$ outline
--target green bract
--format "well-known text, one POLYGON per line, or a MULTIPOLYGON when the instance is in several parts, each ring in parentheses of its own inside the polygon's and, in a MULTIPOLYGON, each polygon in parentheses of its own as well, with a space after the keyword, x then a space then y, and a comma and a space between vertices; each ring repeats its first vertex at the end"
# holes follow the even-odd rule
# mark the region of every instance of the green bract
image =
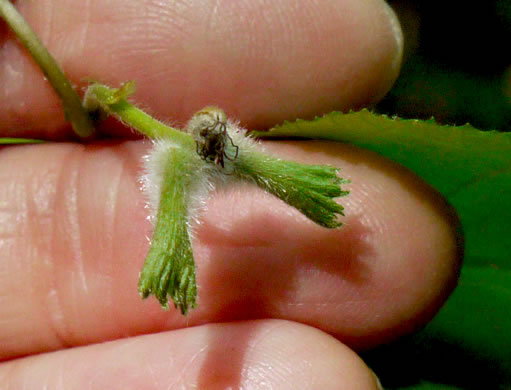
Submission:
POLYGON ((340 185, 349 182, 338 176, 339 169, 334 167, 321 165, 307 165, 275 158, 265 154, 250 150, 243 151, 235 162, 236 170, 239 177, 252 179, 258 186, 281 199, 301 212, 314 222, 326 228, 335 228, 342 225, 337 216, 343 215, 344 207, 335 202, 334 198, 346 196, 349 192, 341 189, 340 185))
POLYGON ((301 164, 272 157, 262 152, 254 141, 246 137, 236 124, 230 121, 218 122, 226 116, 216 107, 208 107, 198 112, 190 121, 186 132, 171 128, 151 117, 125 100, 134 90, 134 83, 128 83, 116 90, 98 83, 93 83, 85 93, 85 106, 92 110, 100 110, 117 118, 140 133, 156 140, 153 150, 149 154, 143 179, 155 226, 150 248, 140 277, 139 291, 144 299, 153 293, 164 308, 168 308, 168 298, 185 314, 196 304, 196 291, 195 270, 190 237, 190 220, 197 213, 196 199, 207 196, 207 192, 217 184, 224 185, 242 180, 254 183, 297 209, 313 221, 326 228, 335 228, 342 225, 338 218, 343 215, 343 207, 334 201, 335 198, 347 195, 348 191, 342 190, 340 185, 347 182, 338 176, 338 168, 327 166, 301 164), (223 158, 201 158, 197 152, 197 140, 191 136, 204 137, 202 145, 209 145, 207 149, 223 158))
POLYGON ((195 268, 189 233, 189 224, 190 194, 196 182, 200 181, 201 161, 183 149, 170 146, 167 150, 162 150, 163 156, 159 156, 162 160, 162 179, 153 237, 140 277, 139 286, 139 291, 143 298, 153 294, 164 308, 168 308, 168 302, 169 296, 184 315, 189 309, 195 307, 197 294, 195 274, 195 268))
MULTIPOLYGON (((337 218, 343 214, 343 207, 334 202, 332 198, 347 195, 339 186, 346 181, 337 177, 337 168, 305 165, 272 158, 258 151, 254 142, 246 139, 235 123, 228 121, 224 113, 216 107, 207 107, 192 118, 185 133, 165 125, 129 103, 127 99, 135 90, 135 84, 132 80, 115 89, 93 81, 87 90, 82 103, 69 81, 41 42, 12 4, 7 0, 0 0, 0 15, 9 25, 33 57, 61 99, 66 117, 71 123, 76 134, 82 137, 89 137, 94 131, 91 118, 99 119, 112 115, 138 132, 156 141, 155 146, 149 155, 144 176, 145 189, 153 215, 154 233, 140 278, 139 291, 144 299, 153 293, 165 309, 170 298, 183 314, 196 305, 196 290, 195 270, 190 235, 190 221, 195 199, 202 196, 217 183, 227 184, 233 177, 251 181, 295 207, 311 219, 324 227, 334 228, 341 225, 337 218)), ((38 140, 2 138, 0 144, 14 144, 43 142, 38 140)))

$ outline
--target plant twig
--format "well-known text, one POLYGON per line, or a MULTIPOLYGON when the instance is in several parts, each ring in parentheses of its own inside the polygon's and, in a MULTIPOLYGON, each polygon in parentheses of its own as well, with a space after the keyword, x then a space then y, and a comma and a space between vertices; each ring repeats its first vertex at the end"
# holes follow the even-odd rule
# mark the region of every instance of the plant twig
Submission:
POLYGON ((99 109, 115 117, 138 132, 149 138, 154 139, 170 138, 174 141, 193 148, 195 151, 195 143, 191 135, 166 125, 152 117, 128 102, 126 98, 134 92, 135 86, 133 80, 122 85, 121 88, 115 89, 99 83, 92 83, 87 90, 84 97, 84 105, 90 111, 99 109))
POLYGON ((77 135, 84 138, 90 136, 94 131, 94 126, 87 112, 82 106, 81 101, 68 79, 45 47, 24 19, 23 17, 8 0, 0 0, 0 15, 6 22, 14 32, 21 42, 30 53, 62 101, 64 112, 67 120, 71 122, 73 129, 77 135))
POLYGON ((0 145, 5 145, 26 144, 32 144, 43 143, 46 141, 38 139, 18 138, 4 137, 3 137, 1 138, 0 139, 0 145))

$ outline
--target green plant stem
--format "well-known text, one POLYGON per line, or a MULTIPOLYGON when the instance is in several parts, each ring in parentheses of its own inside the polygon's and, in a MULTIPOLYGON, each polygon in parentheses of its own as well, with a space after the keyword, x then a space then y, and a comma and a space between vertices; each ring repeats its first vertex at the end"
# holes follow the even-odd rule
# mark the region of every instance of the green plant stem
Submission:
POLYGON ((123 89, 114 89, 98 83, 93 83, 88 89, 85 96, 85 106, 91 109, 98 106, 105 112, 114 116, 121 121, 147 137, 153 139, 168 138, 183 146, 195 149, 195 142, 191 135, 166 125, 150 116, 127 101, 123 92, 119 93, 123 89))
POLYGON ((62 101, 66 119, 70 121, 76 134, 81 137, 89 137, 94 131, 94 126, 87 112, 82 106, 81 101, 68 79, 59 67, 53 58, 26 22, 22 16, 8 0, 0 0, 0 15, 6 22, 14 32, 22 43, 30 53, 62 101))
POLYGON ((32 144, 43 143, 46 141, 42 140, 36 139, 18 138, 4 137, 0 139, 0 145, 4 145, 23 144, 32 144))

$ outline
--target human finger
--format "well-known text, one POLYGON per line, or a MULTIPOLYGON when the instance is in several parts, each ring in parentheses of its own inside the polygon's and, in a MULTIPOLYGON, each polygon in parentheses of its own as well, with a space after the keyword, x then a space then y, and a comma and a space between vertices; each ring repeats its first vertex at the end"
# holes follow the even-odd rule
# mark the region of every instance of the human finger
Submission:
POLYGON ((233 323, 205 325, 186 329, 127 339, 24 358, 0 364, 0 384, 6 389, 30 388, 35 390, 59 387, 73 389, 121 389, 125 390, 147 388, 162 389, 171 388, 192 389, 235 388, 252 389, 269 388, 282 390, 289 389, 346 389, 375 390, 380 388, 374 375, 355 353, 333 338, 313 328, 285 321, 266 320, 233 323))
POLYGON ((0 203, 2 216, 0 255, 0 355, 5 358, 210 322, 274 317, 303 322, 324 330, 357 347, 366 347, 389 340, 423 325, 438 309, 455 283, 460 252, 453 219, 438 195, 408 172, 369 153, 340 144, 313 142, 277 143, 272 146, 274 153, 293 159, 343 167, 343 176, 353 179, 350 196, 341 199, 346 208, 345 226, 335 231, 321 228, 275 198, 253 187, 243 186, 212 196, 193 243, 198 275, 199 298, 198 307, 185 317, 175 310, 163 311, 154 299, 142 301, 136 291, 137 279, 147 249, 151 228, 137 179, 140 174, 140 156, 146 152, 147 143, 127 142, 118 144, 88 145, 60 144, 5 148, 0 154, 0 203))
MULTIPOLYGON (((84 79, 95 79, 114 86, 128 80, 136 80, 139 88, 134 98, 158 117, 182 123, 199 109, 207 105, 215 104, 250 128, 264 128, 297 117, 306 118, 336 109, 356 108, 373 102, 383 96, 397 76, 401 62, 402 40, 399 22, 383 0, 334 0, 317 2, 286 0, 238 2, 206 0, 180 3, 131 0, 77 2, 72 0, 46 0, 36 2, 18 1, 16 5, 75 85, 84 86, 84 79)), ((0 71, 0 136, 62 138, 70 135, 70 127, 66 124, 58 100, 39 70, 13 36, 4 31, 2 36, 0 71)), ((112 125, 103 130, 111 132, 112 125)))

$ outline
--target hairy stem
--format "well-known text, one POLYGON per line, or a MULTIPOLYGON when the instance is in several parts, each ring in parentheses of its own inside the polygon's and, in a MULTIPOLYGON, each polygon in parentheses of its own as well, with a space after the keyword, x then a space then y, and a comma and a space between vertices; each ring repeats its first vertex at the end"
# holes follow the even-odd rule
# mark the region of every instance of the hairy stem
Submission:
POLYGON ((107 113, 114 116, 127 125, 149 138, 156 139, 168 138, 183 146, 192 147, 195 151, 195 142, 190 135, 179 130, 166 125, 147 114, 130 103, 125 98, 134 91, 134 86, 132 82, 118 89, 108 87, 99 83, 94 83, 90 85, 85 95, 84 101, 84 105, 91 110, 98 108, 107 113), (127 85, 129 92, 124 91, 127 85))

